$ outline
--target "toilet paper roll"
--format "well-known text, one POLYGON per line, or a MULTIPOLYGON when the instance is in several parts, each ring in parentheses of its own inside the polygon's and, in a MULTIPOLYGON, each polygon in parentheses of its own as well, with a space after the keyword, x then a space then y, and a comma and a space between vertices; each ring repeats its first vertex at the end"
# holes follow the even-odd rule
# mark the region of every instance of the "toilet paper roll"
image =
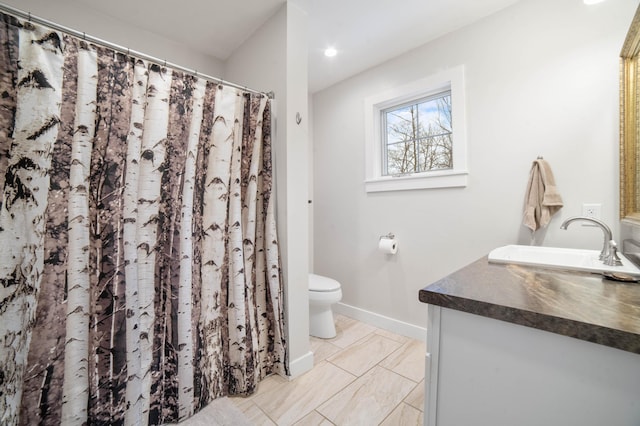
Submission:
POLYGON ((393 255, 397 253, 397 248, 398 244, 396 239, 382 238, 379 241, 378 250, 383 253, 393 255))

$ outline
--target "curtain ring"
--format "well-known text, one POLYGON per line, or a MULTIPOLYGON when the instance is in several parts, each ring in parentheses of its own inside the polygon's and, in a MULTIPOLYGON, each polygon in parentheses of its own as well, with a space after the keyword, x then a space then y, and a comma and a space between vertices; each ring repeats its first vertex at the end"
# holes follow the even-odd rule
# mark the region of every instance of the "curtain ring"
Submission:
POLYGON ((31 12, 28 12, 28 21, 31 22, 32 18, 31 12))

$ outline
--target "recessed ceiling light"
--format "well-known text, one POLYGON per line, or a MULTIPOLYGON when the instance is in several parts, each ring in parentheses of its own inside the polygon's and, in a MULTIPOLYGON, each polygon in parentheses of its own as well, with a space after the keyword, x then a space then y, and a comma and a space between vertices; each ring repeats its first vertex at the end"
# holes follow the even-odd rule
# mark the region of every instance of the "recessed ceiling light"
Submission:
POLYGON ((606 0, 583 0, 584 4, 587 5, 591 5, 603 2, 606 0))
POLYGON ((336 56, 337 52, 337 50, 336 49, 332 47, 327 47, 329 48, 325 49, 324 54, 326 57, 332 57, 336 56))

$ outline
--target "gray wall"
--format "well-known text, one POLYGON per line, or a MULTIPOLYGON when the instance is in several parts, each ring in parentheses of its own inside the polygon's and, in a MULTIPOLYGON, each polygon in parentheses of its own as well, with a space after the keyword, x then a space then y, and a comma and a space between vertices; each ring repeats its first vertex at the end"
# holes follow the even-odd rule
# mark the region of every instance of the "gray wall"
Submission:
POLYGON ((426 308, 417 299, 419 289, 488 253, 493 248, 511 243, 530 244, 531 236, 521 224, 524 195, 531 163, 540 154, 551 163, 565 207, 555 216, 546 232, 538 236, 537 244, 598 249, 603 242, 600 229, 573 224, 566 232, 559 229, 562 219, 581 213, 582 203, 602 203, 602 218, 618 233, 618 128, 618 56, 638 0, 616 0, 589 7, 579 0, 524 0, 504 10, 313 95, 314 213, 314 272, 332 277, 343 283, 343 303, 415 325, 426 326, 426 308), (364 98, 461 64, 465 66, 469 185, 465 188, 368 193, 364 192, 365 162, 364 98), (390 258, 375 251, 379 236, 394 231, 399 243, 398 255, 390 258))
POLYGON ((216 77, 223 77, 223 62, 216 58, 201 53, 188 46, 160 36, 144 29, 136 27, 95 10, 78 1, 68 0, 3 0, 4 3, 15 8, 53 22, 121 46, 142 53, 206 74, 216 77))

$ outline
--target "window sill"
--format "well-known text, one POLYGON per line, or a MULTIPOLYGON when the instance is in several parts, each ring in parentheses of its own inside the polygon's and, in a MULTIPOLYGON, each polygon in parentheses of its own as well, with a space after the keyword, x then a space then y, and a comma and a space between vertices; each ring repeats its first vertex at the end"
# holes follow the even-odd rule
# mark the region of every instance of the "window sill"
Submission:
POLYGON ((435 172, 405 176, 393 177, 382 177, 365 180, 365 188, 366 192, 375 192, 426 189, 462 187, 467 187, 468 171, 448 171, 444 172, 435 172))

